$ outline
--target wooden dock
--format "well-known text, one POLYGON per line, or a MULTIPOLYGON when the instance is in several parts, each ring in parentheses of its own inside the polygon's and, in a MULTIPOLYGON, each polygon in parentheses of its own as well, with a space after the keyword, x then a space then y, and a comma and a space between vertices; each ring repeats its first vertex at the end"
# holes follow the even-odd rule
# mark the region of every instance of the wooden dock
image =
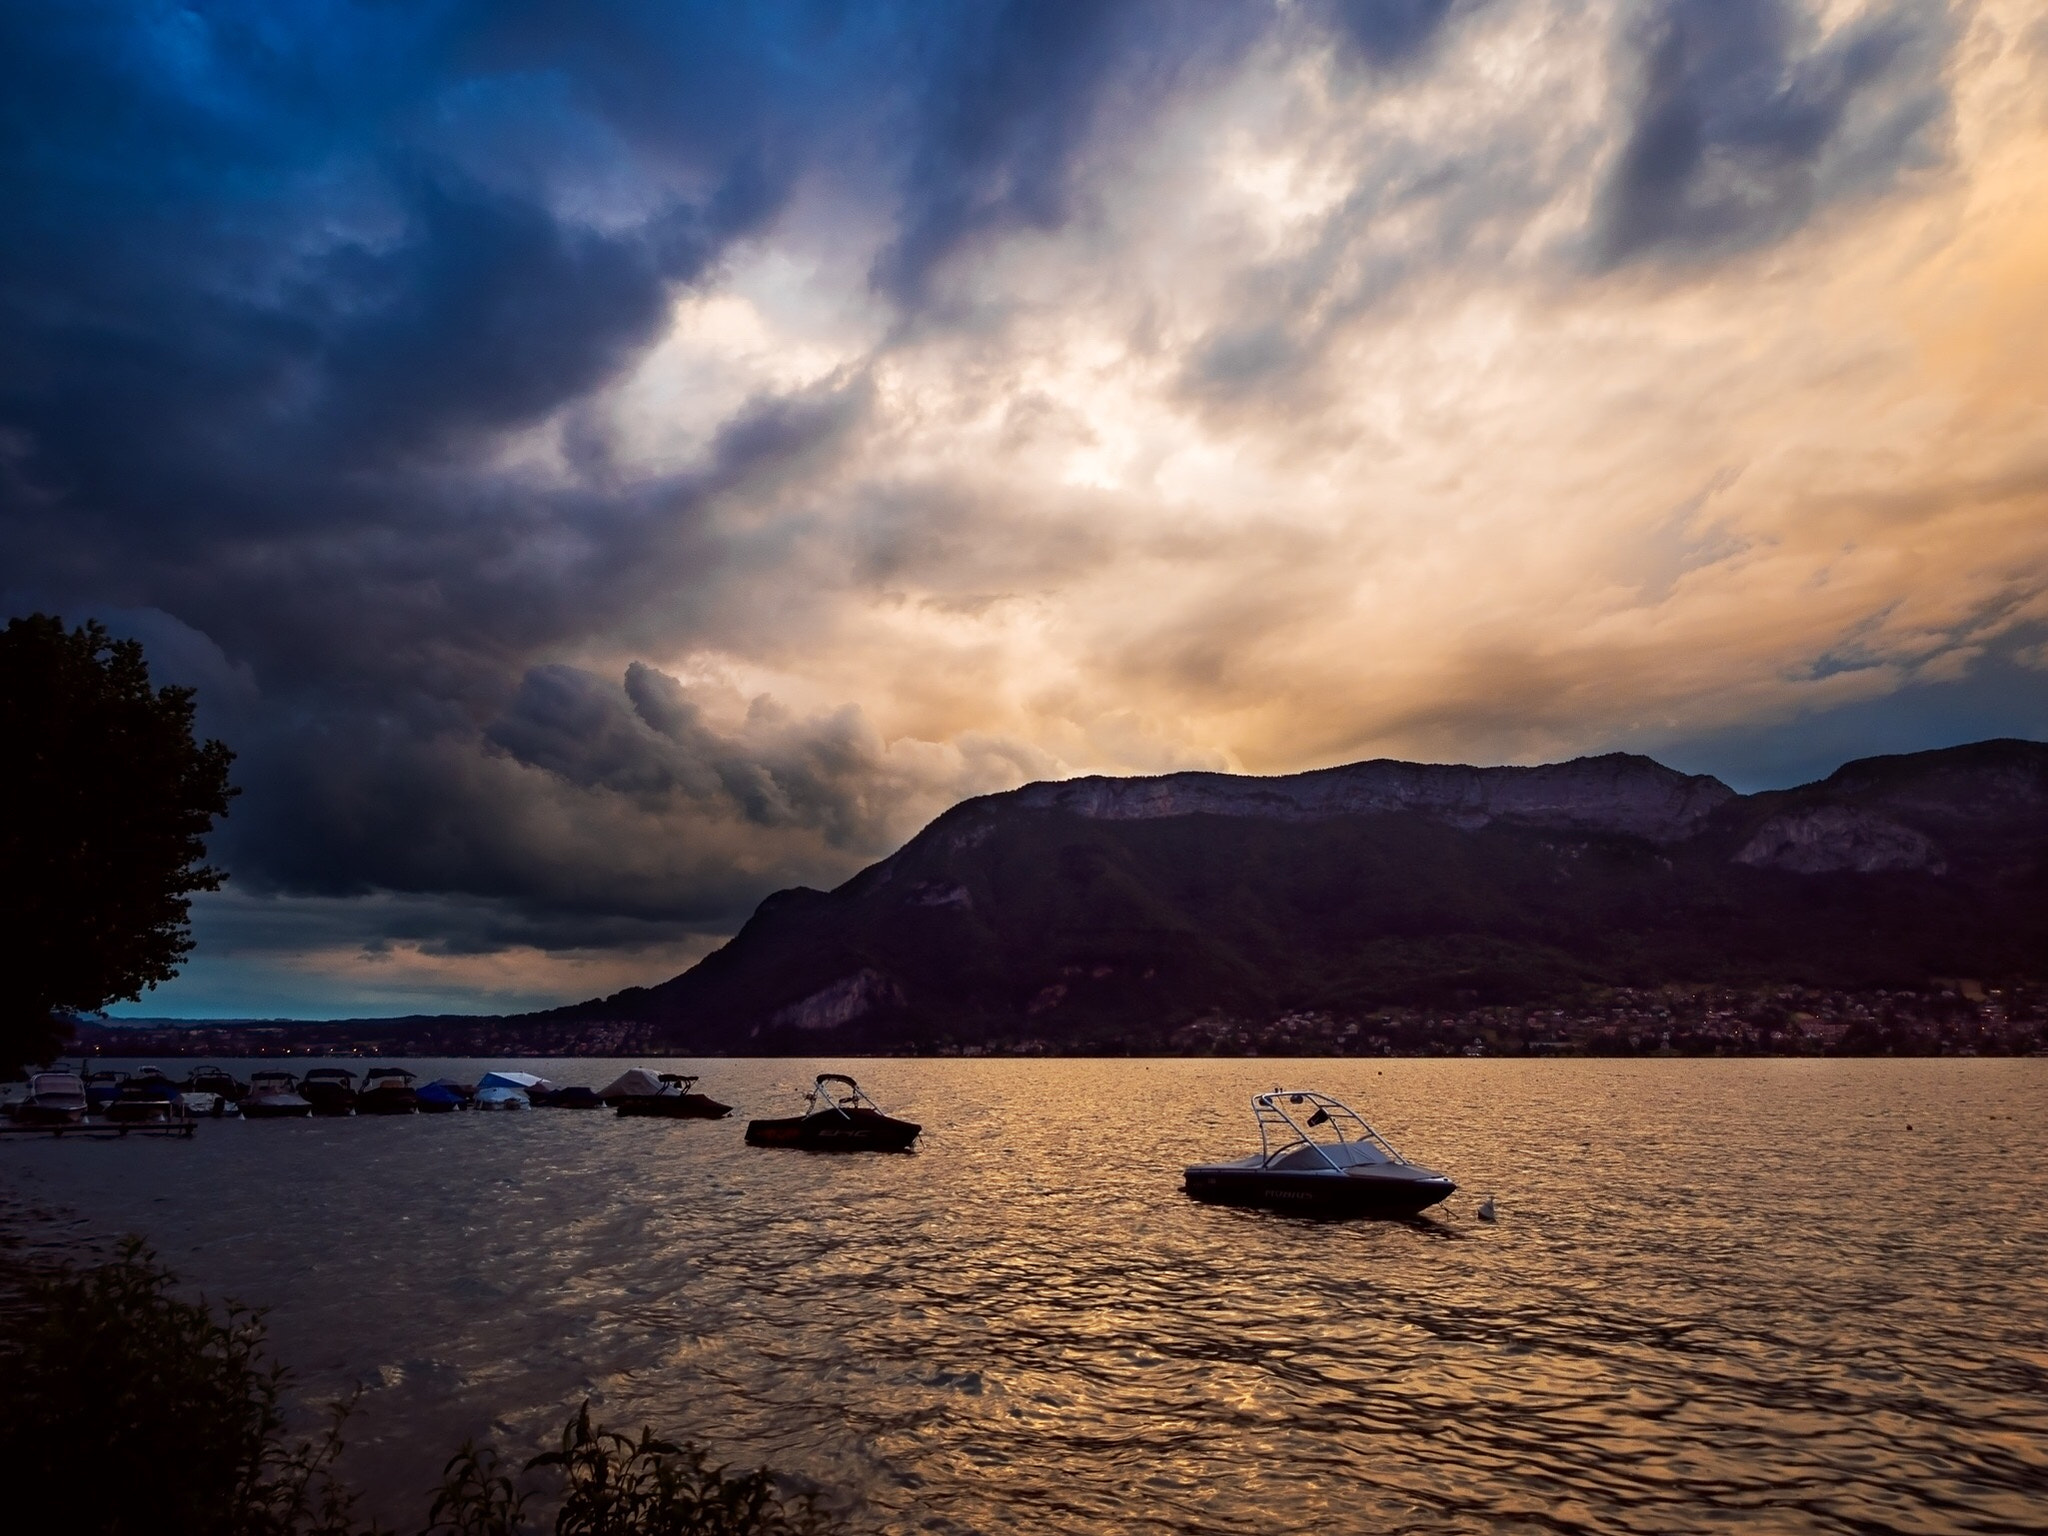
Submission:
POLYGON ((163 1139, 191 1139, 198 1123, 195 1118, 127 1123, 91 1119, 71 1124, 24 1124, 9 1120, 0 1123, 0 1135, 45 1136, 58 1138, 109 1140, 136 1136, 163 1139))

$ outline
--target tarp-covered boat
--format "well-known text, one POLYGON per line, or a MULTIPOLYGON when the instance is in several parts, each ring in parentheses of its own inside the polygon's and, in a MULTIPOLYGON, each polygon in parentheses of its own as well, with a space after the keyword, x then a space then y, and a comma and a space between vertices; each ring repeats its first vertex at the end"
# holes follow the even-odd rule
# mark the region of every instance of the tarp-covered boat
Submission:
POLYGON ((801 1116, 750 1121, 745 1139, 751 1145, 789 1147, 814 1151, 909 1151, 922 1126, 885 1115, 850 1076, 828 1072, 817 1076, 813 1089, 806 1095, 809 1111, 801 1116))
POLYGON ((1311 1090, 1277 1090, 1252 1096, 1261 1139, 1261 1152, 1231 1162, 1193 1165, 1184 1169, 1185 1191, 1198 1200, 1293 1209, 1331 1215, 1411 1216, 1447 1198, 1457 1187, 1446 1175, 1403 1158, 1364 1118, 1333 1097, 1311 1090))
POLYGON ((418 1111, 425 1114, 446 1113, 466 1109, 475 1090, 446 1079, 440 1079, 427 1084, 415 1091, 418 1111))
POLYGON ((243 1117, 249 1119, 286 1118, 302 1118, 312 1115, 312 1105, 297 1092, 297 1079, 292 1073, 276 1070, 266 1070, 253 1073, 241 1106, 243 1117))

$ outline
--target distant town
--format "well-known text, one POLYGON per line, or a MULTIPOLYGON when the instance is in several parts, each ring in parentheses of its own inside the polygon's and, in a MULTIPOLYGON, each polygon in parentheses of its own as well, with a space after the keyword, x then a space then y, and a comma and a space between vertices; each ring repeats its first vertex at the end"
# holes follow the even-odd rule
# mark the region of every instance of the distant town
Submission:
MULTIPOLYGON (((1021 1033, 969 1040, 934 1029, 885 1054, 907 1056, 1551 1056, 2004 1056, 2048 1054, 2048 984, 1988 986, 1960 977, 1926 989, 1851 991, 1793 986, 1733 988, 1673 986, 1611 990, 1588 1002, 1556 1007, 1385 1008, 1347 1017, 1327 1012, 1288 1012, 1264 1020, 1213 1014, 1146 1037, 1101 1035, 1055 1040, 1021 1033)), ((261 1021, 78 1020, 70 1054, 107 1057, 429 1057, 660 1056, 680 1053, 661 1025, 640 1021, 443 1016, 333 1022, 261 1021)), ((848 1049, 821 1035, 818 1052, 848 1049)))

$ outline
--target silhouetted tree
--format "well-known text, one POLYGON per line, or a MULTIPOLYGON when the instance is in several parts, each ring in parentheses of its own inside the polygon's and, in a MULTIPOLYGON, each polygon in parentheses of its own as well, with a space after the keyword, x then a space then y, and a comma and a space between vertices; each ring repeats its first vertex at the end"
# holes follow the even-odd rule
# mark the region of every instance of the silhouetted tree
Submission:
POLYGON ((194 740, 192 689, 151 686, 141 645, 113 639, 96 622, 68 631, 60 618, 36 614, 10 620, 0 639, 0 1069, 50 1058, 64 1043, 59 1011, 92 1011, 173 977, 189 949, 189 893, 219 888, 224 875, 205 865, 204 837, 235 792, 226 776, 233 754, 219 741, 194 740))

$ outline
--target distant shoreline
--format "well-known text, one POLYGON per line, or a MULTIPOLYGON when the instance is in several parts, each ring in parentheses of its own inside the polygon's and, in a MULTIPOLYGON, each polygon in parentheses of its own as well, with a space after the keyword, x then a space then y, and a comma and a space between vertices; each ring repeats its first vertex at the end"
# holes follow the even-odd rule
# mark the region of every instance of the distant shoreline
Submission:
POLYGON ((683 1021, 577 1020, 533 1016, 452 1015, 325 1021, 78 1021, 65 1056, 120 1059, 425 1057, 446 1059, 709 1058, 1388 1058, 1501 1057, 1860 1058, 2048 1055, 2048 983, 1991 984, 1954 977, 1920 989, 1843 990, 1800 986, 1614 988, 1575 1003, 1389 1006, 1346 1014, 1301 1009, 1251 1017, 1219 1010, 1175 1021, 1103 1019, 1055 1036, 1039 1021, 982 1024, 933 1022, 898 1016, 860 1019, 839 1027, 718 1041, 683 1021))

